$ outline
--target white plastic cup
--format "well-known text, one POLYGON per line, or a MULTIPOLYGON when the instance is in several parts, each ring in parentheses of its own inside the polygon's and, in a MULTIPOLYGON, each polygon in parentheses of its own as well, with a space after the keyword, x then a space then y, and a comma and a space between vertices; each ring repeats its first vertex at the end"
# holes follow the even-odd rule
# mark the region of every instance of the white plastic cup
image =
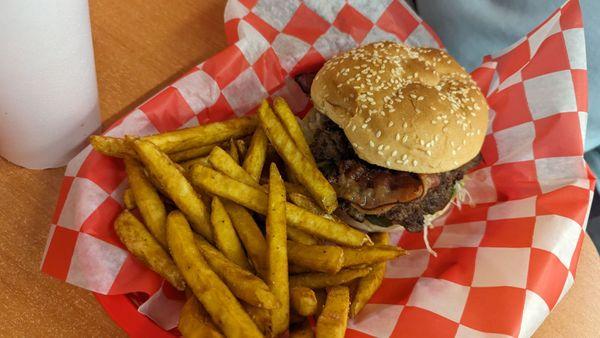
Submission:
POLYGON ((92 40, 87 0, 62 0, 58 1, 42 0, 0 0, 0 155, 15 164, 29 168, 39 169, 63 166, 82 149, 88 136, 100 128, 100 119, 92 40))

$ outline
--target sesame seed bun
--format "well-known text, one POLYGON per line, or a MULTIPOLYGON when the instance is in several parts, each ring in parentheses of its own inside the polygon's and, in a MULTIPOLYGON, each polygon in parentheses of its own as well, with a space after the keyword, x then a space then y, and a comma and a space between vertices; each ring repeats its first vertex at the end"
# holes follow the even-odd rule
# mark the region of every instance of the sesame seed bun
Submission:
POLYGON ((453 170, 468 162, 479 153, 485 136, 488 120, 488 106, 484 96, 468 73, 445 51, 431 48, 417 48, 391 42, 378 42, 348 51, 327 61, 317 74, 311 86, 311 95, 316 109, 327 116, 342 128, 358 156, 369 163, 395 170, 419 173, 438 173, 453 170))

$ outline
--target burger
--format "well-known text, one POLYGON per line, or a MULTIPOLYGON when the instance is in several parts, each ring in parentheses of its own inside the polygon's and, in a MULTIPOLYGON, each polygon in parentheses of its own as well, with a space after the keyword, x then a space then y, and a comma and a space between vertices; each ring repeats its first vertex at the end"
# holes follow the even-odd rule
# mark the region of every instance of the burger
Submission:
POLYGON ((336 215, 352 225, 366 231, 390 231, 403 227, 412 232, 426 230, 431 221, 443 213, 458 196, 464 174, 480 162, 480 153, 488 122, 488 106, 484 96, 470 75, 449 55, 441 49, 412 47, 392 42, 378 42, 348 51, 332 58, 315 74, 301 76, 298 81, 310 94, 315 108, 303 119, 310 141, 311 150, 319 167, 337 192, 340 206, 336 215))

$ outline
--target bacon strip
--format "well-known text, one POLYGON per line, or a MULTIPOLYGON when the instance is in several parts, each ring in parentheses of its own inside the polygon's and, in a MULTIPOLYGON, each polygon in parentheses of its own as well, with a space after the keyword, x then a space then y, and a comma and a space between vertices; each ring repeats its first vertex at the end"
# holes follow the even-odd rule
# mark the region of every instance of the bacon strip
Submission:
POLYGON ((384 168, 369 166, 359 161, 353 160, 343 160, 338 167, 339 173, 335 187, 339 197, 352 203, 354 207, 362 213, 371 214, 380 214, 390 209, 399 203, 404 203, 420 198, 426 194, 428 190, 440 184, 439 175, 431 174, 414 174, 406 172, 391 170, 384 168))

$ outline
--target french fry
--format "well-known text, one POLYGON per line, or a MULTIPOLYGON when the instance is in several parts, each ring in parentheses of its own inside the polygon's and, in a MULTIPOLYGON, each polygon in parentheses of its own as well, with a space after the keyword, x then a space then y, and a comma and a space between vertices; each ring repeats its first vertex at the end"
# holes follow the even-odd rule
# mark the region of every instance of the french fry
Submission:
POLYGON ((251 139, 249 148, 246 155, 242 165, 245 171, 257 182, 259 183, 265 160, 268 143, 267 137, 262 128, 258 127, 255 131, 251 139))
POLYGON ((298 193, 308 197, 309 193, 302 185, 294 183, 289 182, 285 182, 286 190, 289 196, 290 193, 298 193))
POLYGON ((122 138, 118 138, 106 136, 94 135, 89 138, 90 143, 95 150, 105 155, 113 157, 123 158, 126 156, 138 157, 134 150, 128 145, 126 140, 122 138))
POLYGON ((396 246, 384 245, 377 245, 373 246, 367 246, 359 248, 344 248, 344 259, 343 266, 345 267, 366 264, 370 265, 393 259, 406 254, 406 251, 396 246))
POLYGON ((172 161, 152 143, 141 140, 132 141, 133 147, 141 160, 150 173, 158 182, 164 191, 169 197, 186 216, 194 227, 194 229, 206 238, 211 239, 212 235, 208 213, 204 204, 199 197, 184 175, 174 166, 172 161))
POLYGON ((325 209, 328 213, 332 213, 337 207, 337 196, 335 191, 323 175, 313 163, 306 159, 290 137, 269 106, 265 99, 258 110, 258 115, 262 126, 267 136, 278 153, 287 165, 291 168, 294 175, 309 192, 316 202, 325 209))
POLYGON ((315 336, 309 321, 308 320, 304 320, 303 322, 296 324, 293 325, 290 330, 289 338, 314 338, 315 336))
POLYGON ((247 150, 247 148, 246 141, 242 139, 236 139, 235 142, 238 152, 240 160, 239 162, 241 163, 243 158, 245 157, 247 150))
POLYGON ((235 203, 225 200, 223 203, 227 212, 230 217, 234 227, 245 249, 248 256, 252 262, 254 267, 260 276, 266 277, 267 261, 267 244, 264 236, 250 213, 243 207, 235 203))
POLYGON ((317 245, 319 242, 316 238, 309 234, 301 230, 291 226, 287 229, 288 238, 293 241, 299 243, 307 245, 317 245))
POLYGON ((222 203, 219 198, 215 196, 212 200, 211 207, 211 213, 210 218, 213 226, 212 230, 214 242, 216 246, 223 254, 227 258, 245 270, 250 270, 250 266, 246 257, 241 243, 230 219, 222 203))
POLYGON ((289 264, 288 269, 289 274, 298 274, 312 272, 310 269, 292 264, 289 264))
POLYGON ((230 290, 210 267, 195 244, 194 235, 186 219, 180 211, 173 211, 167 217, 167 238, 170 251, 176 264, 190 288, 209 314, 214 323, 218 326, 225 336, 232 337, 262 337, 261 333, 230 290))
POLYGON ((305 317, 310 316, 316 313, 317 307, 317 301, 316 296, 313 290, 308 288, 302 287, 292 287, 290 290, 290 304, 293 310, 300 315, 305 317))
MULTIPOLYGON (((235 202, 247 208, 264 215, 267 211, 267 195, 262 191, 258 189, 244 184, 228 177, 214 170, 196 164, 191 171, 190 176, 191 182, 201 189, 215 195, 235 202)), ((343 245, 356 247, 371 243, 369 237, 365 234, 342 223, 325 218, 311 213, 290 203, 286 203, 286 221, 292 226, 318 237, 343 245)))
POLYGON ((194 296, 192 296, 187 300, 180 313, 178 329, 185 338, 224 338, 212 321, 206 311, 194 296))
MULTIPOLYGON (((358 280, 358 284, 350 307, 350 317, 354 319, 380 286, 383 280, 386 268, 386 262, 380 262, 372 266, 372 271, 364 277, 358 280)), ((371 236, 376 245, 389 245, 389 233, 376 233, 371 236)))
POLYGON ((151 269, 164 278, 178 290, 185 290, 185 284, 184 278, 167 252, 138 219, 128 211, 124 210, 117 218, 114 223, 114 228, 117 235, 121 241, 134 256, 151 269))
POLYGON ((248 303, 248 304, 267 309, 274 309, 279 305, 277 300, 267 285, 258 277, 229 260, 218 250, 199 235, 195 235, 195 243, 206 260, 213 270, 225 283, 236 297, 248 303))
POLYGON ((317 301, 317 308, 316 315, 318 316, 322 311, 324 307, 326 300, 327 295, 325 289, 316 289, 314 290, 317 301))
POLYGON ((235 160, 229 154, 219 147, 214 147, 213 151, 209 154, 208 160, 212 167, 216 170, 230 177, 247 185, 252 186, 259 189, 265 189, 257 183, 235 160))
POLYGON ((275 164, 271 164, 270 171, 270 180, 268 200, 268 208, 266 226, 267 254, 268 270, 268 281, 272 290, 281 306, 271 312, 272 334, 276 336, 287 331, 289 324, 289 297, 288 264, 286 238, 286 196, 284 184, 275 164))
POLYGON ((207 156, 216 145, 212 144, 210 145, 202 146, 181 151, 169 154, 169 156, 173 162, 182 162, 200 157, 207 156))
POLYGON ((340 222, 311 213, 288 202, 286 206, 287 214, 287 220, 289 224, 303 231, 313 235, 338 244, 347 246, 356 247, 372 243, 368 235, 345 224, 340 222))
POLYGON ((290 276, 289 281, 291 287, 297 287, 301 286, 313 289, 316 289, 339 285, 347 283, 355 279, 366 276, 372 269, 368 266, 363 268, 351 269, 344 269, 335 274, 322 273, 318 272, 301 274, 290 276))
POLYGON ((163 247, 167 248, 166 235, 166 208, 158 192, 147 177, 141 164, 136 160, 128 156, 124 158, 125 167, 131 191, 132 191, 138 208, 145 224, 151 233, 163 247))
POLYGON ((239 164, 240 162, 240 158, 237 146, 236 145, 234 140, 232 139, 230 139, 229 144, 229 154, 236 164, 239 164))
POLYGON ((292 241, 288 241, 288 258, 289 262, 301 267, 307 268, 313 271, 317 271, 329 273, 336 273, 340 271, 344 262, 344 251, 340 246, 326 245, 306 245, 298 243, 292 241))
POLYGON ((323 309, 317 320, 316 333, 316 338, 343 338, 345 334, 347 323, 350 302, 349 297, 349 289, 344 286, 335 286, 337 287, 332 287, 327 290, 327 299, 323 309))
POLYGON ((291 192, 293 193, 288 193, 288 197, 292 203, 310 212, 321 216, 327 213, 315 203, 315 202, 305 195, 299 193, 291 192))
POLYGON ((145 137, 142 139, 152 143, 165 153, 172 153, 185 150, 218 143, 225 141, 232 138, 242 137, 251 133, 255 130, 258 123, 255 117, 243 117, 232 119, 174 131, 145 137))
POLYGON ((123 194, 123 201, 126 209, 130 210, 135 209, 136 205, 135 200, 135 198, 131 189, 132 188, 126 188, 123 194))
POLYGON ((275 97, 273 101, 273 106, 275 113, 279 118, 288 133, 304 157, 314 163, 315 162, 308 144, 301 128, 294 114, 285 100, 280 97, 275 97))
POLYGON ((243 303, 244 308, 261 332, 266 336, 271 336, 271 311, 267 309, 261 308, 245 303, 243 303))
POLYGON ((181 163, 181 165, 186 172, 190 170, 193 165, 200 164, 206 166, 210 166, 210 164, 208 160, 208 157, 197 157, 199 158, 192 159, 181 163))

